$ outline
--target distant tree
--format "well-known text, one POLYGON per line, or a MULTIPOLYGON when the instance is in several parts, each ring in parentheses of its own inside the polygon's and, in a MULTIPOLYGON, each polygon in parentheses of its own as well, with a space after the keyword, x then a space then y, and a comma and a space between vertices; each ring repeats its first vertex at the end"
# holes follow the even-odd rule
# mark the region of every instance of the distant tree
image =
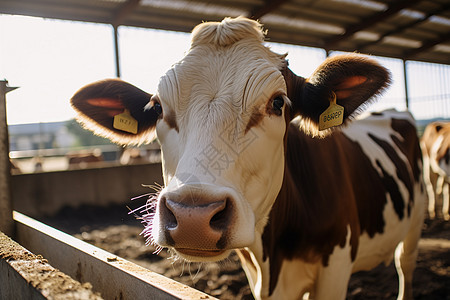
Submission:
POLYGON ((79 123, 75 120, 73 119, 68 121, 67 120, 66 126, 68 130, 72 135, 76 137, 76 144, 73 146, 85 146, 106 145, 115 145, 108 140, 108 139, 100 137, 95 135, 90 131, 83 129, 79 123))

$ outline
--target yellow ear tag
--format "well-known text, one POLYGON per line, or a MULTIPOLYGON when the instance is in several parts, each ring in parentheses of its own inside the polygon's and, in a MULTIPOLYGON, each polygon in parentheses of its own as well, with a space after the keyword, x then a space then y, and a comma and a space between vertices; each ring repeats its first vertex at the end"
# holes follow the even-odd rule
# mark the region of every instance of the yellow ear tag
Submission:
POLYGON ((138 121, 132 117, 129 110, 125 108, 124 112, 114 116, 113 128, 117 129, 134 134, 137 134, 138 125, 138 121))
POLYGON ((331 100, 330 105, 320 116, 319 121, 319 130, 323 130, 336 126, 340 125, 343 123, 344 111, 344 107, 340 106, 341 105, 336 104, 336 95, 333 91, 332 93, 333 99, 331 100))

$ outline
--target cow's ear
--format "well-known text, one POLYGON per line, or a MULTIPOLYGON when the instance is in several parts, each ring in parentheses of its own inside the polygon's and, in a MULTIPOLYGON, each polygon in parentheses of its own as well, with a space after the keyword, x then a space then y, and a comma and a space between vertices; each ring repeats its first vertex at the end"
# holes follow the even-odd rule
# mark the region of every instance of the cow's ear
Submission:
POLYGON ((105 137, 118 144, 139 144, 150 142, 155 139, 155 124, 159 117, 158 110, 144 108, 150 102, 151 95, 128 83, 118 79, 108 79, 93 83, 83 87, 75 93, 71 100, 71 104, 78 114, 77 119, 83 126, 98 135, 105 137))
POLYGON ((282 72, 286 80, 288 91, 288 95, 292 102, 293 110, 292 118, 298 115, 302 116, 302 126, 304 130, 313 135, 323 135, 330 131, 319 132, 319 117, 330 105, 336 94, 336 103, 344 108, 344 123, 363 110, 365 106, 376 99, 390 83, 390 74, 388 70, 380 65, 376 61, 365 56, 354 54, 347 54, 345 55, 340 55, 329 58, 307 79, 295 75, 287 68, 282 72))

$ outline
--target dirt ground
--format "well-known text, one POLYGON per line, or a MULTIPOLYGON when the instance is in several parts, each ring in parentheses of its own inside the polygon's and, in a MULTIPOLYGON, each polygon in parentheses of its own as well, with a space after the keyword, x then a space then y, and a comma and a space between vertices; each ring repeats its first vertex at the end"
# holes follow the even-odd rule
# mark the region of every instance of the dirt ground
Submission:
MULTIPOLYGON (((241 268, 236 254, 231 255, 228 259, 220 263, 198 264, 172 260, 166 251, 162 251, 159 255, 153 254, 154 249, 145 245, 144 237, 140 235, 143 226, 133 217, 127 214, 127 208, 119 206, 107 208, 82 207, 78 209, 64 209, 56 217, 42 219, 43 222, 69 233, 85 241, 161 274, 188 285, 221 299, 253 299, 244 273, 241 268)), ((417 266, 414 276, 414 299, 450 299, 450 223, 440 220, 427 220, 424 225, 417 266)), ((369 272, 360 272, 353 275, 349 285, 347 299, 357 300, 362 299, 395 299, 398 291, 398 284, 395 268, 393 263, 387 267, 383 265, 369 272)))

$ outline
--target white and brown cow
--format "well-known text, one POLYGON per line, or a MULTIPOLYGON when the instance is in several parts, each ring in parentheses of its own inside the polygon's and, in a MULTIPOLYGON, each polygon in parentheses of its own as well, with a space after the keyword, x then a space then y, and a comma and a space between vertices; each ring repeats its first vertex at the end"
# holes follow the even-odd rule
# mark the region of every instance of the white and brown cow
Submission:
POLYGON ((442 197, 442 214, 445 221, 450 219, 449 211, 450 195, 450 122, 434 122, 429 124, 428 124, 421 139, 421 143, 423 154, 425 183, 427 188, 429 202, 428 203, 428 211, 431 218, 434 218, 436 213, 436 198, 442 197))
MULTIPOLYGON (((334 99, 342 107, 345 120, 353 116, 374 96, 379 94, 389 83, 389 72, 371 59, 355 54, 338 56, 327 59, 308 80, 289 71, 284 55, 275 54, 263 44, 264 35, 259 23, 245 18, 227 19, 219 23, 203 23, 193 30, 191 47, 184 58, 176 64, 162 77, 156 95, 150 95, 125 82, 117 80, 100 81, 84 87, 73 96, 72 103, 80 115, 79 119, 90 129, 119 143, 143 143, 158 138, 162 149, 165 186, 155 198, 154 211, 143 217, 148 223, 144 233, 156 245, 172 249, 179 257, 192 261, 223 260, 234 248, 238 251, 255 297, 259 299, 297 299, 309 291, 316 299, 344 299, 351 272, 370 269, 392 259, 394 251, 400 278, 400 297, 412 298, 411 284, 423 216, 424 201, 421 189, 421 158, 418 138, 410 115, 391 111, 373 115, 348 126, 344 131, 334 130, 318 131, 319 118, 334 99), (113 117, 126 111, 133 117, 121 120, 131 127, 113 126, 113 117)), ((340 113, 323 116, 327 121, 340 113)))

